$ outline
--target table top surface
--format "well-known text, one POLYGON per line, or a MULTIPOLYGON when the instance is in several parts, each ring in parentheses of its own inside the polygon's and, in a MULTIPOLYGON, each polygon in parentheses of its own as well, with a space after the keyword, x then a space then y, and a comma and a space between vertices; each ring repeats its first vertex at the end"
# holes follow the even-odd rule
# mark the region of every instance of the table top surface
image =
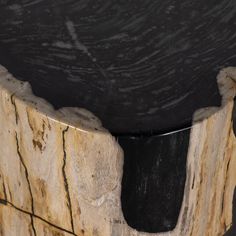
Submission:
POLYGON ((122 134, 127 133, 152 132, 159 133, 185 127, 191 124, 193 112, 202 107, 220 105, 221 99, 218 92, 216 80, 217 74, 221 68, 236 65, 236 1, 232 0, 197 1, 151 0, 90 0, 20 1, 13 0, 9 3, 1 0, 0 7, 0 64, 4 65, 16 78, 29 81, 35 94, 46 99, 56 107, 71 106, 83 107, 91 111, 102 120, 104 126, 114 133, 122 134))

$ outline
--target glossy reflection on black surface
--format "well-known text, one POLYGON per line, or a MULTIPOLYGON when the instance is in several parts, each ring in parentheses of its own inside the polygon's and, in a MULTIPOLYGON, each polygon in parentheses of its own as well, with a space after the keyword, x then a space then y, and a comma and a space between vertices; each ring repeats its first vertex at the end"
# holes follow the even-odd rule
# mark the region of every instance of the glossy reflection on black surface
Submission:
POLYGON ((36 94, 47 99, 57 108, 64 106, 74 106, 83 107, 92 111, 102 120, 105 127, 116 133, 145 132, 149 131, 162 132, 191 124, 192 113, 201 107, 221 104, 216 84, 216 76, 220 68, 236 64, 236 35, 235 31, 236 15, 236 1, 232 0, 193 1, 185 0, 181 1, 169 0, 128 0, 124 1, 112 0, 84 0, 80 1, 72 0, 2 0, 0 4, 0 63, 5 66, 18 78, 30 81, 36 94))
POLYGON ((123 214, 128 224, 132 227, 140 231, 155 233, 172 230, 176 225, 182 202, 186 176, 186 162, 188 147, 190 130, 183 131, 165 136, 139 137, 117 137, 119 142, 124 151, 124 163, 121 198, 123 214))

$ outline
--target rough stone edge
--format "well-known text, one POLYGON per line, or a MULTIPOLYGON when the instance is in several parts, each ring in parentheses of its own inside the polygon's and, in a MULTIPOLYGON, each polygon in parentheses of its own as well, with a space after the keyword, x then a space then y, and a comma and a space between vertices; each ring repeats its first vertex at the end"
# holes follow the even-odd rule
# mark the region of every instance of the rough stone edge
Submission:
POLYGON ((229 102, 233 100, 236 95, 236 67, 227 67, 221 70, 220 70, 217 76, 217 81, 219 92, 222 98, 221 102, 221 106, 217 107, 218 106, 213 106, 209 107, 201 108, 196 111, 195 112, 193 116, 193 123, 192 121, 193 126, 197 123, 202 122, 203 120, 208 118, 216 113, 220 110, 229 102))
MULTIPOLYGON (((5 91, 9 94, 13 94, 15 98, 33 108, 48 118, 55 121, 60 122, 73 128, 77 129, 81 131, 86 132, 104 133, 109 134, 108 130, 102 126, 100 119, 91 112, 83 108, 73 107, 64 107, 57 110, 46 100, 33 94, 31 86, 29 82, 25 82, 18 80, 12 76, 5 67, 0 65, 0 89, 5 91)), ((233 100, 236 95, 236 67, 228 67, 223 69, 218 73, 217 77, 217 81, 220 94, 222 97, 221 107, 207 107, 199 109, 194 113, 193 118, 192 125, 202 121, 207 118, 208 118, 221 109, 226 105, 228 101, 233 100)))
POLYGON ((83 108, 73 107, 64 107, 60 109, 56 110, 49 102, 44 99, 40 97, 35 96, 32 91, 31 85, 27 82, 20 81, 15 78, 10 74, 6 68, 0 65, 0 89, 5 92, 9 95, 11 95, 20 102, 24 103, 28 106, 36 110, 44 116, 50 119, 63 124, 79 130, 83 132, 91 132, 109 134, 108 130, 103 127, 101 122, 94 114, 87 110, 83 108))

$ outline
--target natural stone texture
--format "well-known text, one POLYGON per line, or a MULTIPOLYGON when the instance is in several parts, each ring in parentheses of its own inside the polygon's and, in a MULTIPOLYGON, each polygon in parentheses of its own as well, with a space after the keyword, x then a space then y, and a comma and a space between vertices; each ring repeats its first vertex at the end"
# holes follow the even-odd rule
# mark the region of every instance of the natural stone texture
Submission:
POLYGON ((33 95, 28 83, 19 81, 12 77, 2 66, 0 72, 0 217, 0 236, 19 235, 59 235, 128 236, 165 235, 182 236, 222 235, 230 228, 232 220, 232 206, 233 194, 236 183, 236 141, 232 128, 232 120, 233 99, 236 93, 236 69, 228 68, 221 71, 218 77, 218 82, 222 98, 222 108, 205 108, 196 112, 191 134, 187 160, 187 176, 184 197, 176 229, 167 233, 147 234, 130 228, 126 223, 122 214, 120 198, 123 160, 123 151, 111 134, 101 126, 101 122, 89 112, 78 108, 64 108, 56 111, 44 100, 33 95))
POLYGON ((31 219, 30 215, 26 214, 25 214, 21 211, 19 211, 8 205, 0 204, 0 235, 14 236, 18 235, 16 236, 34 235, 34 231, 31 223, 31 219))

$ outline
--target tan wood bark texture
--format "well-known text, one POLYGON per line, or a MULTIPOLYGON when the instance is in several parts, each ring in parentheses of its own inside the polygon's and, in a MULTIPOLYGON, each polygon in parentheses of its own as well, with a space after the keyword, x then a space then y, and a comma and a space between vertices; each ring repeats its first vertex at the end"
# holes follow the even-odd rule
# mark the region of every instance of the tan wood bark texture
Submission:
POLYGON ((28 83, 16 80, 5 68, 0 67, 0 236, 39 236, 43 235, 54 236, 70 235, 85 236, 146 236, 150 235, 161 236, 221 236, 232 227, 232 209, 233 195, 236 183, 236 141, 232 127, 232 119, 233 99, 236 93, 236 68, 224 68, 218 75, 218 83, 222 98, 222 106, 202 109, 195 113, 189 144, 187 162, 187 176, 183 201, 177 225, 173 231, 154 234, 139 232, 128 226, 122 214, 120 197, 123 163, 124 158, 122 149, 111 134, 103 128, 100 121, 92 114, 84 109, 74 108, 64 108, 56 111, 44 100, 33 95, 28 83))

